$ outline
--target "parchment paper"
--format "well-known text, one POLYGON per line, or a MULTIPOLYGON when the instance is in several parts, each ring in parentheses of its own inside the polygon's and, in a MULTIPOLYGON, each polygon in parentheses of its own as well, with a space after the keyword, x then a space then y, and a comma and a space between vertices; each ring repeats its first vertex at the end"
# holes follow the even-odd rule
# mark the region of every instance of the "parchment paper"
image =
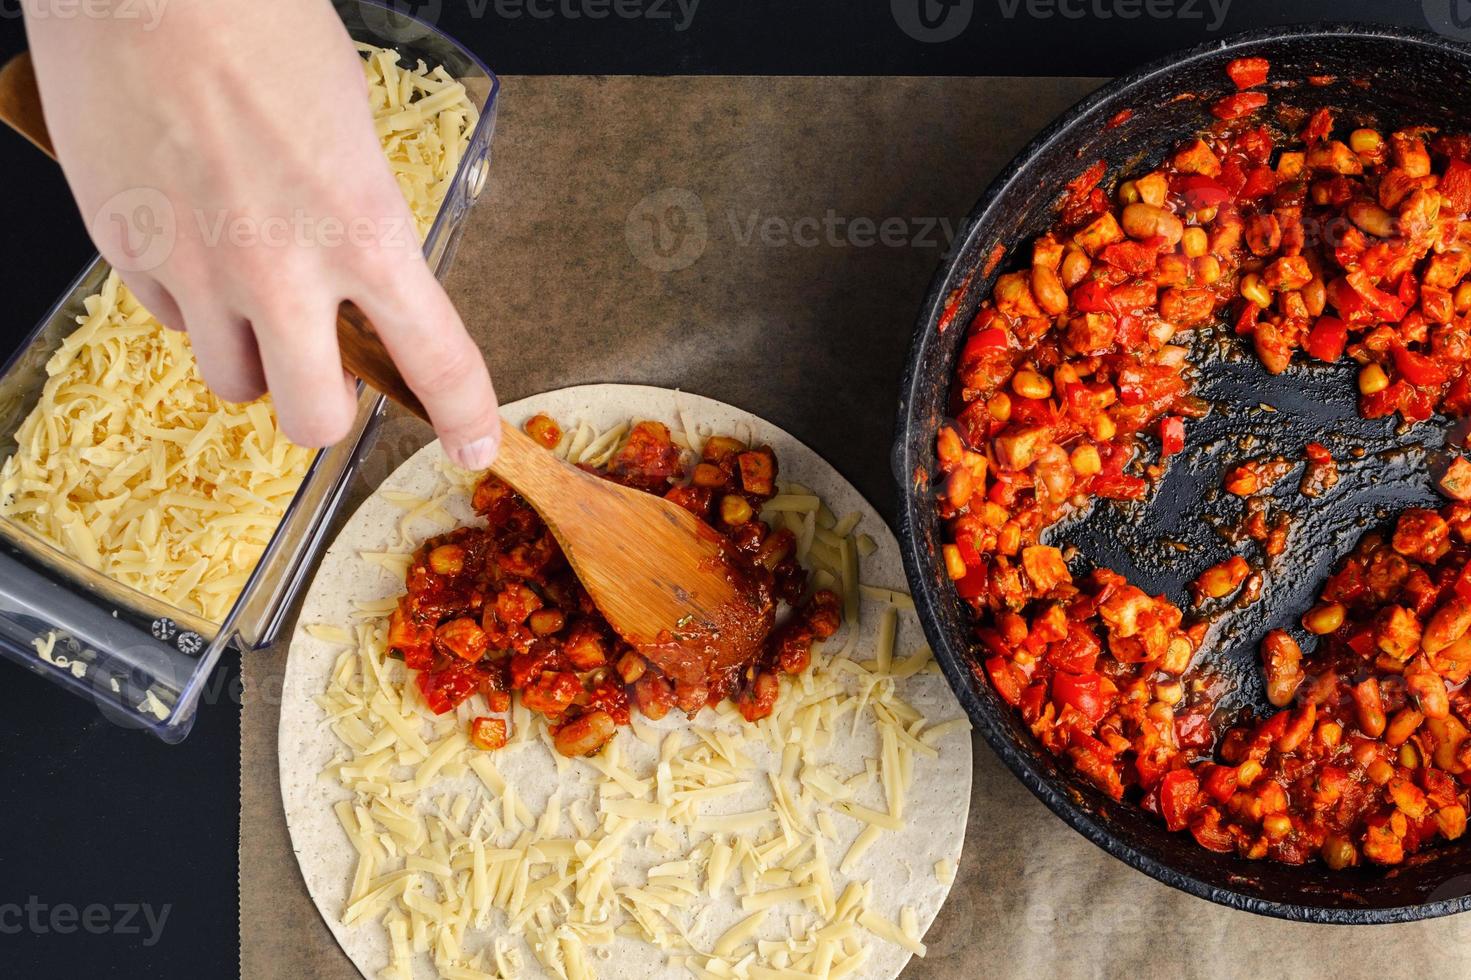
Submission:
MULTIPOLYGON (((920 300, 957 223, 1001 166, 1052 118, 1098 84, 1097 79, 606 78, 505 78, 490 181, 466 231, 448 289, 490 360, 503 400, 570 384, 612 380, 679 387, 737 404, 782 426, 833 463, 889 520, 895 512, 888 461, 900 373, 920 300)), ((1284 923, 1229 910, 1169 889, 1103 853, 1048 813, 978 741, 972 813, 960 879, 927 938, 929 958, 911 963, 905 978, 973 977, 1160 978, 1471 976, 1471 915, 1400 926, 1347 928, 1284 923)), ((245 657, 241 760, 240 896, 242 977, 352 980, 356 975, 307 896, 287 835, 277 780, 276 733, 285 646, 245 657)), ((348 510, 431 435, 422 423, 395 413, 354 488, 348 510)))

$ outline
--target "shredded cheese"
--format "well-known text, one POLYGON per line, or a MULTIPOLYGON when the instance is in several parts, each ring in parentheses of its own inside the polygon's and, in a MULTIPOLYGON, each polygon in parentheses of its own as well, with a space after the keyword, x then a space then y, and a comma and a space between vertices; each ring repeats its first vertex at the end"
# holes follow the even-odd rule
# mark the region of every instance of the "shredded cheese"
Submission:
MULTIPOLYGON (((845 584, 855 627, 861 602, 878 605, 877 640, 863 663, 842 651, 815 649, 810 670, 784 679, 773 714, 752 726, 729 706, 667 732, 641 720, 597 755, 572 761, 556 756, 557 775, 549 796, 510 777, 525 770, 510 757, 478 750, 464 737, 464 716, 484 713, 473 700, 459 715, 431 717, 400 662, 387 658, 385 622, 393 602, 358 603, 352 630, 315 624, 305 628, 314 638, 340 647, 327 691, 317 699, 346 752, 327 771, 354 794, 335 809, 357 861, 341 919, 351 925, 378 919, 388 935, 386 977, 414 976, 426 955, 441 978, 507 977, 527 972, 510 941, 523 941, 534 960, 528 969, 564 980, 595 980, 615 938, 635 937, 663 950, 669 964, 722 980, 831 980, 859 973, 869 961, 872 938, 923 956, 919 913, 853 875, 896 858, 880 841, 906 826, 906 799, 916 768, 945 751, 947 735, 964 733, 964 718, 933 724, 902 696, 904 682, 934 665, 927 648, 898 657, 898 623, 907 595, 859 586, 855 514, 837 519, 806 489, 788 484, 778 497, 799 503, 785 514, 832 562, 827 579, 845 584), (834 762, 827 750, 851 744, 851 736, 869 739, 876 748, 858 765, 834 762), (660 856, 634 868, 630 851, 660 856), (487 930, 497 938, 488 946, 473 930, 487 930)), ((509 721, 514 735, 502 753, 553 751, 547 725, 515 699, 509 721)), ((597 432, 582 423, 565 439, 568 459, 599 459, 616 450, 628 426, 597 432)), ((407 513, 424 513, 444 502, 439 492, 423 497, 397 493, 390 499, 407 513)), ((681 416, 688 443, 697 444, 699 429, 681 416)), ((934 868, 941 883, 954 866, 942 860, 934 868)), ((364 551, 356 558, 371 569, 378 555, 364 551)))
MULTIPOLYGON (((246 405, 224 403, 205 387, 186 334, 166 329, 143 307, 114 271, 85 303, 85 312, 46 365, 47 379, 37 403, 15 434, 17 449, 0 467, 0 514, 100 575, 211 624, 222 623, 266 548, 313 458, 313 451, 290 444, 280 432, 268 398, 246 405)), ((394 52, 359 44, 376 126, 390 167, 409 204, 419 238, 426 236, 449 190, 478 116, 463 87, 439 67, 402 68, 394 52)), ((25 538, 0 521, 4 535, 27 545, 25 538)))

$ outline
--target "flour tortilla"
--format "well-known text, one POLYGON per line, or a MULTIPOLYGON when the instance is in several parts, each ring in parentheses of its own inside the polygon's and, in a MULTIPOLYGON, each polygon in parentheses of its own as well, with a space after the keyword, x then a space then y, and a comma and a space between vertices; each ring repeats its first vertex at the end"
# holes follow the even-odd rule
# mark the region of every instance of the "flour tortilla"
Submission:
MULTIPOLYGON (((405 509, 383 496, 396 490, 428 498, 447 487, 446 460, 437 441, 426 446, 395 471, 355 513, 324 557, 304 603, 291 644, 279 728, 280 776, 284 808, 294 848, 310 894, 340 945, 365 977, 375 978, 389 962, 388 932, 377 919, 346 927, 340 923, 357 858, 331 807, 352 794, 321 770, 347 753, 313 698, 326 690, 333 665, 345 647, 310 635, 313 625, 350 626, 355 603, 397 596, 404 591, 403 577, 362 558, 359 552, 395 549, 405 509)), ((703 432, 742 436, 775 448, 782 483, 797 482, 816 492, 835 514, 863 513, 859 529, 875 540, 878 550, 860 562, 863 583, 906 591, 897 542, 872 507, 824 460, 783 430, 739 409, 701 396, 644 386, 603 384, 574 387, 533 396, 503 407, 504 418, 518 426, 536 413, 546 413, 570 430, 583 420, 600 432, 629 420, 658 419, 679 433, 681 413, 703 432)), ((959 862, 968 813, 972 768, 969 732, 955 729, 938 740, 939 760, 916 757, 904 831, 886 832, 858 863, 853 878, 874 883, 871 908, 897 924, 902 906, 915 909, 921 933, 928 929, 950 889, 935 876, 936 861, 959 862)), ((522 748, 496 751, 492 760, 536 816, 560 780, 551 752, 535 740, 522 748)), ((667 952, 635 938, 621 936, 589 960, 601 978, 677 978, 690 973, 666 963, 667 952)), ((942 677, 932 668, 901 682, 900 694, 935 725, 964 715, 942 677)), ((718 801, 706 812, 735 812, 766 807, 764 770, 779 771, 781 758, 754 737, 746 750, 762 770, 752 774, 756 790, 718 801)), ((744 914, 728 886, 689 934, 705 949, 744 914)), ((879 980, 897 976, 912 954, 897 946, 866 935, 869 957, 857 976, 879 980)), ((878 740, 870 720, 852 740, 836 737, 831 755, 846 772, 861 769, 865 758, 878 756, 878 740)), ((644 844, 655 824, 645 824, 630 840, 620 859, 627 867, 614 884, 628 883, 650 866, 672 858, 644 844)), ((835 887, 840 894, 849 879, 836 867, 861 826, 857 821, 834 815, 839 841, 828 845, 835 887)), ((866 600, 853 660, 872 660, 882 607, 866 600)), ((433 813, 431 801, 445 793, 484 794, 475 776, 441 779, 420 795, 420 810, 433 813)), ((638 772, 652 765, 655 752, 625 729, 618 734, 625 763, 638 772)), ((572 761, 561 785, 564 806, 579 796, 595 801, 594 782, 578 783, 573 776, 593 771, 583 761, 572 761)), ((895 659, 923 648, 924 638, 912 612, 900 614, 895 659)), ((505 928, 504 916, 497 910, 486 929, 466 931, 465 952, 472 955, 505 928)), ((676 711, 652 727, 694 726, 731 728, 707 710, 692 722, 676 711)), ((476 523, 465 492, 455 492, 443 507, 457 524, 476 523)), ((785 936, 786 915, 801 906, 777 906, 760 938, 785 936)), ((409 526, 413 544, 447 530, 439 521, 421 520, 409 526)), ((529 977, 543 970, 520 938, 513 937, 529 977)), ((882 790, 874 785, 856 801, 882 809, 882 790)), ((437 975, 427 953, 416 957, 416 977, 437 975)), ((694 844, 686 829, 667 825, 684 848, 694 844)), ((827 648, 845 640, 842 630, 827 648)))

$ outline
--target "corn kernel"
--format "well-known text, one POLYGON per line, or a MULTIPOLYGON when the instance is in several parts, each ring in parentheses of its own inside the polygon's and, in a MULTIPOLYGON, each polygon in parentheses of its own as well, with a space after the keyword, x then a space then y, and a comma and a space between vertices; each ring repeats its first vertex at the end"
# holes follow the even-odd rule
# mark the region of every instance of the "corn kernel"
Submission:
POLYGON ((1321 849, 1321 854, 1324 861, 1332 870, 1341 870, 1356 863, 1357 853, 1355 846, 1348 840, 1342 836, 1334 835, 1325 839, 1321 849))
POLYGON ((1356 153, 1370 155, 1379 153, 1383 148, 1383 140, 1379 133, 1372 129, 1361 128, 1355 130, 1350 134, 1349 141, 1350 148, 1356 153))
POLYGON ((733 494, 722 497, 720 504, 720 512, 722 521, 728 525, 734 526, 744 524, 750 520, 753 515, 753 510, 749 502, 743 497, 733 494))
POLYGON ((463 548, 458 545, 446 544, 433 548, 428 557, 428 564, 435 573, 441 575, 457 575, 463 568, 465 553, 463 548))
POLYGON ((1358 379, 1358 386, 1361 393, 1365 395, 1371 395, 1384 390, 1389 384, 1389 379, 1382 367, 1376 363, 1370 363, 1360 371, 1358 379))
POLYGON ((1263 308, 1270 306, 1271 302, 1271 294, 1257 273, 1250 273, 1243 277, 1240 283, 1239 290, 1242 296, 1257 306, 1263 308))
POLYGON ((999 392, 991 397, 987 403, 987 411, 996 421, 1004 422, 1010 419, 1012 408, 1010 396, 1003 392, 999 392))
POLYGON ((1070 455, 1070 461, 1073 469, 1079 476, 1091 476, 1101 471, 1101 457, 1096 447, 1091 444, 1083 444, 1074 449, 1070 455))
POLYGON ((1050 397, 1053 387, 1051 382, 1044 376, 1034 371, 1028 370, 1019 370, 1012 378, 1012 389, 1019 396, 1031 399, 1040 400, 1050 397))
POLYGON ((1182 248, 1185 255, 1192 258, 1196 258, 1205 255, 1208 248, 1208 236, 1203 228, 1192 226, 1185 229, 1182 238, 1182 248))
POLYGON ((1222 271, 1219 261, 1215 256, 1207 254, 1194 259, 1194 271, 1197 282, 1202 285, 1208 285, 1214 283, 1220 278, 1222 271))
POLYGON ((945 544, 942 548, 947 574, 952 580, 958 580, 964 578, 968 571, 958 547, 952 544, 945 544))
POLYGON ((1092 435, 1099 441, 1109 441, 1116 435, 1117 425, 1108 414, 1100 413, 1093 418, 1090 426, 1092 435))
POLYGON ((1261 774, 1263 770, 1262 765, 1257 760, 1248 759, 1240 764, 1237 768, 1237 783, 1240 788, 1249 788, 1261 774))

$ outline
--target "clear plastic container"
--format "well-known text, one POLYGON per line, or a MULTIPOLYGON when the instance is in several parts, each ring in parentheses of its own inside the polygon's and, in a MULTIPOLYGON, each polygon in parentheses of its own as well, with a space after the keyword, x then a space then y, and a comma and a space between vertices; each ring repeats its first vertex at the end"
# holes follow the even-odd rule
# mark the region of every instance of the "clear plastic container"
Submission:
MULTIPOLYGON (((319 452, 257 566, 223 623, 215 625, 105 578, 74 561, 19 524, 0 518, 0 654, 96 703, 103 714, 124 727, 144 728, 169 743, 187 736, 207 680, 225 649, 256 650, 275 641, 288 609, 325 543, 324 538, 351 478, 374 439, 386 400, 360 386, 357 417, 350 435, 337 445, 319 452), (53 637, 48 659, 38 652, 53 637)), ((405 61, 439 65, 463 83, 481 114, 450 190, 423 246, 431 266, 442 279, 450 267, 466 215, 486 182, 499 84, 497 78, 475 55, 431 25, 368 0, 334 0, 353 39, 397 50, 405 61)), ((14 451, 13 434, 40 397, 48 357, 74 328, 85 298, 98 290, 110 270, 99 256, 82 273, 0 371, 0 460, 14 451)))

